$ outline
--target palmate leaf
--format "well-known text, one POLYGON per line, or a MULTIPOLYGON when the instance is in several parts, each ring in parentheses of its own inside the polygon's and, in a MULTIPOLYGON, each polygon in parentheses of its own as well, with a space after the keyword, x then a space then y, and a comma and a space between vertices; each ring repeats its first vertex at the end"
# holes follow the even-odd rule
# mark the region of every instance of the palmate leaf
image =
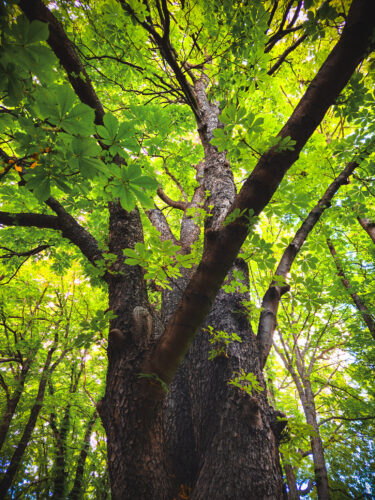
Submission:
POLYGON ((136 200, 133 195, 132 192, 131 193, 129 189, 124 188, 121 192, 120 195, 120 201, 121 205, 126 211, 130 212, 134 209, 136 204, 136 200))

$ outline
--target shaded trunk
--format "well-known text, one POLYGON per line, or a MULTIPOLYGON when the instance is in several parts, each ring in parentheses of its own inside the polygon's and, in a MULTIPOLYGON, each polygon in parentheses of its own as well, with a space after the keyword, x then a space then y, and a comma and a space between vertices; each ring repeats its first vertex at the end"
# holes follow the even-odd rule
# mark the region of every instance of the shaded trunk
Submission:
POLYGON ((300 500, 299 492, 298 491, 296 479, 294 471, 294 468, 288 463, 283 460, 283 465, 287 482, 288 490, 288 500, 300 500))
MULTIPOLYGON (((280 433, 274 411, 268 404, 265 390, 251 395, 227 383, 242 370, 246 373, 252 372, 264 389, 265 385, 259 364, 259 356, 256 338, 251 330, 245 310, 241 304, 242 300, 248 300, 247 294, 227 293, 221 290, 204 325, 211 325, 215 331, 236 332, 243 342, 231 342, 222 354, 218 345, 210 344, 208 332, 202 329, 196 337, 188 354, 177 373, 166 406, 165 428, 177 486, 181 493, 189 493, 189 499, 282 499, 282 479, 275 434, 280 433), (216 350, 219 354, 209 361, 209 351, 216 350)), ((245 275, 246 282, 247 269, 245 263, 238 260, 235 267, 245 275)))
POLYGON ((111 321, 108 343, 108 367, 105 398, 97 405, 107 436, 108 467, 113 500, 128 500, 145 499, 164 500, 170 498, 170 489, 162 433, 162 408, 164 392, 157 380, 142 377, 141 364, 150 346, 151 336, 146 288, 143 278, 143 271, 139 266, 125 266, 122 250, 126 248, 134 248, 136 241, 143 241, 142 227, 138 210, 127 213, 116 203, 110 205, 110 234, 109 251, 119 257, 109 273, 108 285, 109 289, 109 307, 117 317, 111 321))
POLYGON ((66 491, 67 481, 66 459, 67 445, 67 434, 69 429, 70 413, 70 404, 67 404, 60 427, 58 429, 56 422, 56 415, 53 413, 51 414, 50 423, 54 436, 56 445, 55 460, 53 467, 53 498, 57 500, 64 500, 66 491))

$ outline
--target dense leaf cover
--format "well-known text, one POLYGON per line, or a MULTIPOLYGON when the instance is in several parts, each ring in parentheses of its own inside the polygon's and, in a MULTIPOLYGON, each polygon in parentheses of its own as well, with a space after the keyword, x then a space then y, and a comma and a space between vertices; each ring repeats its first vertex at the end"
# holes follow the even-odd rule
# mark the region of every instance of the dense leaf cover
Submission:
MULTIPOLYGON (((197 266, 203 253, 205 231, 217 214, 207 185, 200 203, 190 203, 200 188, 200 168, 205 157, 195 121, 200 112, 191 90, 193 81, 204 80, 209 100, 220 105, 219 125, 210 143, 228 158, 238 192, 265 152, 293 154, 299 138, 278 135, 340 36, 351 1, 249 1, 215 0, 178 2, 97 0, 76 2, 61 0, 45 4, 61 23, 86 73, 69 72, 61 55, 51 49, 49 24, 28 18, 16 1, 1 3, 0 104, 0 383, 2 427, 9 418, 9 427, 3 436, 0 464, 4 478, 34 409, 49 351, 52 356, 45 371, 45 387, 33 427, 9 487, 13 498, 109 498, 104 432, 95 408, 104 392, 108 322, 114 317, 106 300, 108 276, 119 274, 118 256, 108 249, 109 206, 118 199, 124 211, 139 210, 144 238, 122 252, 124 264, 143 267, 149 301, 157 318, 160 313, 163 292, 171 290, 178 279, 197 266), (200 236, 181 252, 180 225, 185 218, 193 219, 200 236), (78 90, 86 86, 94 89, 102 105, 94 107, 89 92, 78 90), (78 234, 82 227, 92 239, 86 245, 78 234)), ((242 302, 254 332, 265 308, 268 288, 283 288, 271 352, 264 368, 269 400, 289 418, 280 446, 283 471, 293 473, 299 493, 316 499, 311 451, 313 437, 322 440, 332 498, 372 498, 375 494, 374 428, 375 420, 375 246, 370 230, 375 222, 375 164, 374 65, 373 44, 300 153, 261 213, 236 209, 223 217, 222 227, 246 220, 247 237, 238 255, 249 266, 249 287, 238 269, 222 285, 226 293, 248 293, 248 300, 242 302), (353 162, 353 170, 333 188, 286 273, 279 264, 300 227, 341 172, 353 162), (305 405, 314 404, 317 428, 306 419, 305 405)), ((211 327, 205 330, 211 344, 210 359, 229 355, 228 346, 239 341, 235 332, 216 331, 211 327)), ((237 372, 228 383, 251 396, 263 390, 254 374, 237 372)))

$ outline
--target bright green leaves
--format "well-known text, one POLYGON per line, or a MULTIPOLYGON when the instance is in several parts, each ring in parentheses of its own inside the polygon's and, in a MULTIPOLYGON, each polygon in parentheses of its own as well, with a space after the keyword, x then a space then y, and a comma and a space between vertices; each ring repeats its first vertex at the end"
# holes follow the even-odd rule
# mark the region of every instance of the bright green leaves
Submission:
POLYGON ((40 81, 50 81, 53 76, 52 68, 55 63, 56 59, 51 49, 42 43, 47 39, 49 34, 48 25, 39 21, 35 21, 29 22, 25 16, 19 16, 16 23, 5 27, 4 34, 0 51, 0 90, 6 94, 5 103, 9 105, 17 105, 23 97, 26 89, 31 87, 32 81, 30 77, 30 73, 36 74, 40 81))
POLYGON ((248 291, 248 287, 245 283, 245 277, 242 271, 235 269, 234 268, 231 278, 229 282, 225 282, 225 283, 222 287, 223 290, 227 293, 245 293, 248 291))
POLYGON ((38 42, 47 40, 49 33, 48 24, 35 20, 30 23, 25 16, 20 16, 17 22, 14 26, 13 30, 13 34, 17 42, 21 45, 26 47, 34 44, 38 42))
POLYGON ((119 198, 122 206, 125 210, 130 211, 134 208, 137 202, 146 208, 152 208, 153 206, 152 194, 157 187, 157 181, 152 177, 147 175, 143 175, 141 167, 138 164, 132 163, 130 165, 119 167, 112 163, 110 169, 113 178, 107 189, 113 196, 119 198))
POLYGON ((103 120, 104 126, 101 125, 97 126, 97 131, 101 138, 101 140, 104 145, 109 146, 109 152, 112 157, 116 156, 117 154, 126 159, 129 159, 129 153, 139 154, 140 147, 135 137, 133 128, 130 123, 124 122, 119 125, 117 118, 111 114, 106 114, 103 120))
POLYGON ((127 248, 123 251, 126 258, 125 263, 129 265, 138 265, 142 267, 146 270, 145 278, 153 280, 158 285, 164 288, 171 289, 169 282, 173 279, 177 278, 182 275, 180 268, 191 268, 194 262, 194 258, 191 254, 187 255, 177 253, 182 249, 178 246, 174 245, 170 240, 160 241, 159 236, 155 236, 150 239, 150 245, 146 245, 142 243, 136 243, 134 249, 127 248))
POLYGON ((48 171, 43 169, 39 169, 35 174, 27 174, 25 177, 27 181, 26 185, 29 190, 33 192, 38 201, 42 202, 46 200, 50 197, 51 193, 51 184, 49 175, 48 171))
POLYGON ((256 393, 262 392, 264 389, 260 384, 256 376, 252 373, 245 373, 243 369, 239 372, 236 372, 233 378, 228 381, 228 384, 233 386, 237 388, 241 391, 251 396, 252 396, 256 393))
POLYGON ((72 168, 78 168, 83 177, 87 179, 91 179, 100 172, 106 172, 105 165, 96 157, 100 155, 101 149, 98 145, 95 140, 89 137, 83 138, 74 138, 72 141, 72 149, 73 155, 70 161, 72 168))
POLYGON ((34 100, 33 109, 39 118, 43 120, 47 120, 58 128, 63 130, 70 134, 81 135, 91 135, 94 131, 94 110, 87 105, 79 102, 70 86, 66 85, 58 85, 47 89, 39 87, 33 94, 34 100))
POLYGON ((127 3, 134 14, 138 20, 142 22, 145 21, 148 12, 147 9, 145 5, 142 1, 138 0, 129 0, 125 3, 127 3))
POLYGON ((242 343, 242 339, 238 334, 234 333, 230 333, 223 331, 215 331, 213 327, 210 324, 204 331, 208 332, 209 336, 209 342, 213 348, 209 352, 208 360, 212 360, 219 356, 229 357, 229 346, 235 342, 242 343))
POLYGON ((214 139, 210 142, 221 151, 227 150, 230 156, 238 158, 241 154, 241 149, 245 149, 252 148, 252 143, 259 143, 259 137, 263 130, 263 117, 259 116, 243 107, 239 107, 230 102, 223 110, 219 117, 221 121, 225 125, 224 129, 219 128, 213 131, 214 139))

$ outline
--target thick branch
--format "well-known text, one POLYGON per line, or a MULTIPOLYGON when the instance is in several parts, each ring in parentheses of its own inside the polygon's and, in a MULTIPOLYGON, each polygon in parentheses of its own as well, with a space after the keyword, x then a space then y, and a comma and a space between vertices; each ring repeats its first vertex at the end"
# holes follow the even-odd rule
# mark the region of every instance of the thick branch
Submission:
POLYGON ((101 259, 101 254, 97 242, 93 236, 89 233, 69 214, 65 210, 60 203, 51 198, 46 202, 57 214, 57 216, 32 213, 16 213, 0 212, 0 225, 13 226, 34 227, 58 230, 62 232, 62 236, 66 238, 79 247, 83 254, 87 257, 89 261, 95 264, 96 260, 101 259))
POLYGON ((50 229, 61 230, 60 224, 57 216, 32 213, 18 213, 0 212, 0 224, 6 226, 13 226, 34 227, 50 229))
POLYGON ((331 240, 327 239, 327 244, 334 261, 336 267, 338 272, 338 276, 341 278, 341 282, 348 291, 357 309, 361 314, 363 319, 367 326, 372 336, 375 341, 375 321, 373 317, 369 311, 367 307, 363 302, 357 293, 353 291, 349 281, 346 277, 342 267, 337 256, 337 253, 333 244, 331 240))
POLYGON ((147 211, 147 215, 150 221, 155 228, 160 232, 162 241, 171 240, 174 244, 178 244, 178 243, 171 230, 169 224, 162 211, 156 207, 157 208, 147 211))
POLYGON ((94 109, 96 117, 96 123, 101 124, 104 114, 104 110, 101 103, 96 94, 86 70, 76 52, 73 44, 66 34, 62 25, 44 4, 41 0, 21 0, 19 5, 30 21, 37 20, 48 23, 50 33, 47 41, 67 73, 70 82, 80 100, 94 109))
POLYGON ((207 230, 204 250, 201 262, 188 285, 182 298, 174 314, 167 325, 164 333, 158 340, 144 369, 159 376, 168 383, 172 380, 174 373, 184 357, 195 334, 208 312, 234 260, 247 236, 248 226, 246 217, 249 213, 258 215, 269 202, 288 169, 297 159, 300 152, 324 116, 329 107, 333 104, 361 60, 365 57, 375 23, 375 4, 370 0, 354 0, 349 13, 347 22, 340 39, 315 77, 292 115, 279 134, 281 138, 290 136, 296 143, 293 151, 283 151, 273 148, 264 154, 237 196, 231 210, 238 209, 245 212, 244 216, 229 224, 216 230, 207 230))

